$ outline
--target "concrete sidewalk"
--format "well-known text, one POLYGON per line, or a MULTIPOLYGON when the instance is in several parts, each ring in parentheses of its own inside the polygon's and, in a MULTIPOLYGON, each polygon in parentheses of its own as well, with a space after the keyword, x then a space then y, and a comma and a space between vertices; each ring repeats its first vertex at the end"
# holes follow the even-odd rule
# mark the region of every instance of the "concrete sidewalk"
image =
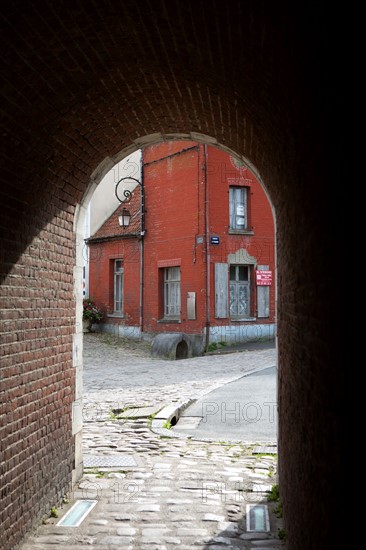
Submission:
POLYGON ((277 354, 273 348, 247 352, 201 357, 173 362, 151 359, 147 346, 129 342, 115 342, 101 335, 91 334, 85 337, 84 460, 98 465, 85 470, 84 478, 74 487, 70 487, 68 504, 54 503, 61 517, 77 499, 95 498, 97 504, 79 527, 58 527, 56 518, 48 518, 22 546, 22 550, 50 550, 56 547, 69 550, 91 546, 97 550, 104 550, 118 547, 131 550, 198 550, 282 548, 284 543, 278 538, 278 529, 282 529, 282 521, 275 513, 278 503, 267 503, 267 491, 276 481, 276 456, 253 455, 253 445, 204 442, 171 436, 171 430, 162 427, 165 433, 154 433, 151 429, 154 413, 169 406, 173 412, 180 403, 191 400, 222 384, 241 377, 243 373, 273 365, 277 354), (247 532, 246 519, 246 504, 269 504, 270 532, 247 532))
POLYGON ((172 430, 192 436, 196 439, 228 440, 248 443, 261 441, 277 445, 277 426, 278 422, 277 411, 277 371, 275 365, 246 375, 234 381, 221 386, 190 404, 180 415, 179 421, 173 426, 172 430))

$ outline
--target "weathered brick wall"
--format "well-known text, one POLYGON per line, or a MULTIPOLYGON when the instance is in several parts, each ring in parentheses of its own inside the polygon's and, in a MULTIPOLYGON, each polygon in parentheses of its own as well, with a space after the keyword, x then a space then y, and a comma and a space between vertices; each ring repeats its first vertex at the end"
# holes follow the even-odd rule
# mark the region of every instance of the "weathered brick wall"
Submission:
POLYGON ((140 243, 135 237, 123 240, 115 240, 98 243, 89 243, 90 248, 89 289, 89 295, 102 310, 104 314, 103 323, 114 324, 125 324, 131 326, 139 326, 140 283, 139 281, 140 267, 140 243), (124 318, 115 318, 107 315, 113 313, 114 287, 114 260, 122 258, 124 270, 124 318))
MULTIPOLYGON (((74 448, 71 430, 71 410, 74 397, 74 369, 72 363, 72 336, 75 330, 75 304, 73 296, 73 277, 74 259, 72 225, 73 211, 60 213, 47 223, 47 215, 38 209, 33 211, 33 216, 25 220, 29 231, 35 230, 40 232, 23 251, 13 232, 18 220, 8 220, 7 242, 12 252, 20 255, 4 279, 1 287, 2 329, 1 364, 1 419, 0 436, 2 451, 1 476, 1 548, 11 549, 28 528, 34 518, 39 518, 53 506, 58 504, 70 481, 74 460, 74 448), (46 222, 42 227, 34 225, 34 219, 43 218, 46 222)), ((3 248, 6 259, 10 251, 3 248)))
MULTIPOLYGON (((233 158, 224 151, 211 147, 207 147, 207 170, 209 203, 209 222, 210 234, 220 236, 220 246, 210 246, 211 263, 228 261, 228 254, 232 254, 240 249, 244 249, 248 255, 256 258, 258 264, 267 264, 272 272, 273 280, 270 290, 269 318, 258 318, 256 322, 261 323, 273 323, 275 319, 275 287, 276 283, 275 272, 275 252, 274 221, 270 203, 262 186, 250 169, 244 165, 239 170, 233 162, 233 158), (234 235, 229 232, 229 185, 244 185, 248 190, 248 229, 252 230, 253 235, 234 235)), ((256 315, 256 286, 253 272, 251 281, 252 311, 254 318, 256 315)), ((214 276, 212 272, 211 301, 212 317, 214 317, 215 297, 214 276)), ((220 321, 226 324, 230 324, 230 319, 220 321)), ((219 324, 219 320, 213 320, 213 324, 219 324)))
POLYGON ((275 206, 278 241, 280 448, 281 490, 290 548, 334 548, 339 536, 339 493, 340 468, 338 431, 341 408, 341 319, 338 283, 340 240, 338 233, 342 218, 336 210, 337 188, 342 160, 338 94, 344 81, 331 72, 337 42, 331 35, 327 5, 320 3, 315 11, 299 2, 214 2, 110 2, 103 4, 86 2, 28 3, 5 0, 2 5, 1 53, 2 79, 1 259, 4 284, 2 288, 2 407, 15 407, 10 418, 3 417, 2 436, 4 491, 1 514, 3 547, 14 546, 38 514, 47 509, 70 479, 73 442, 70 415, 73 386, 71 333, 75 330, 72 285, 73 244, 71 237, 72 216, 96 168, 108 156, 115 160, 146 142, 150 144, 173 135, 195 140, 203 133, 249 159, 259 171, 275 206), (29 245, 41 243, 54 256, 43 260, 29 245))
POLYGON ((203 243, 195 247, 196 236, 204 232, 204 189, 202 175, 202 155, 199 154, 200 146, 194 141, 164 143, 146 148, 143 152, 145 194, 146 198, 146 236, 144 240, 144 296, 144 330, 150 332, 174 332, 201 333, 205 324, 205 277, 206 269, 203 243), (181 273, 181 323, 163 321, 163 287, 164 267, 170 267, 179 265, 181 273), (195 291, 197 298, 197 320, 187 320, 187 292, 195 291), (201 210, 197 211, 197 204, 201 204, 201 210), (177 152, 181 153, 173 156, 177 152))
MULTIPOLYGON (((259 264, 268 264, 274 274, 274 222, 269 202, 259 182, 249 169, 239 171, 232 162, 227 152, 208 146, 206 152, 204 145, 189 141, 165 143, 148 147, 143 150, 144 174, 144 184, 146 200, 146 236, 144 240, 145 259, 144 264, 145 277, 144 286, 144 330, 154 332, 165 331, 195 333, 203 333, 207 318, 206 305, 207 274, 206 252, 206 200, 208 211, 208 235, 219 235, 221 244, 209 246, 210 264, 210 322, 211 326, 231 325, 231 318, 219 319, 215 318, 215 287, 214 266, 216 262, 228 263, 228 255, 244 248, 249 255, 256 257, 259 264), (163 317, 161 286, 159 267, 174 265, 173 259, 179 261, 181 276, 181 313, 179 325, 175 322, 161 321, 163 317), (233 235, 229 233, 229 185, 245 178, 249 191, 250 219, 253 235, 233 235), (188 320, 187 315, 187 292, 196 292, 196 320, 188 320), (199 236, 202 240, 201 244, 196 244, 199 236)), ((275 312, 275 276, 271 297, 270 315, 268 319, 258 319, 258 322, 274 322, 275 312)), ((255 283, 252 279, 252 310, 255 316, 255 283)))

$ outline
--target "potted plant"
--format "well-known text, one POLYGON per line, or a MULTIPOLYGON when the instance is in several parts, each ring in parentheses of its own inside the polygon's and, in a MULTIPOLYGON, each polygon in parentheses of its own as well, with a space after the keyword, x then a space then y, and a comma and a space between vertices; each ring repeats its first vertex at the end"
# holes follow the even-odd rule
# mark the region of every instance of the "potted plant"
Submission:
POLYGON ((90 332, 93 324, 98 323, 102 320, 103 316, 102 312, 91 298, 87 298, 83 300, 83 332, 90 332))

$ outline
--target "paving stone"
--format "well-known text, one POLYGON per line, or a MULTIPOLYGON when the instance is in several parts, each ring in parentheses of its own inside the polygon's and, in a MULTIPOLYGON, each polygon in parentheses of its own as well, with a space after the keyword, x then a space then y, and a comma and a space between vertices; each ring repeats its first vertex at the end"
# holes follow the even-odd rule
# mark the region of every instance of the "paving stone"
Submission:
POLYGON ((38 537, 36 542, 40 545, 47 544, 54 544, 62 545, 63 543, 67 543, 68 537, 67 535, 61 536, 63 535, 56 535, 52 537, 52 538, 48 536, 42 536, 38 537))
POLYGON ((91 525, 101 525, 103 526, 108 524, 108 520, 102 519, 96 519, 94 520, 90 520, 89 523, 91 525))
POLYGON ((134 479, 147 479, 153 476, 153 474, 149 472, 132 472, 131 477, 134 479))
POLYGON ((222 549, 222 544, 225 546, 230 546, 231 548, 231 539, 229 539, 226 537, 214 537, 212 540, 212 542, 220 544, 220 546, 216 545, 213 546, 211 545, 209 546, 210 550, 216 550, 217 547, 222 549))
POLYGON ((187 499, 167 499, 166 502, 167 504, 180 505, 186 504, 191 505, 193 502, 193 500, 187 499))
POLYGON ((99 413, 84 421, 83 442, 84 454, 105 458, 127 455, 133 457, 137 464, 129 467, 111 468, 97 467, 107 474, 101 479, 90 473, 84 476, 79 489, 73 491, 73 499, 79 497, 94 484, 101 488, 101 497, 98 503, 99 516, 87 517, 79 529, 86 534, 78 535, 71 529, 59 534, 57 526, 41 525, 31 543, 18 550, 50 550, 57 547, 61 550, 77 550, 81 547, 93 547, 97 550, 116 547, 126 550, 214 550, 260 548, 257 543, 268 542, 277 549, 276 541, 260 537, 256 534, 242 533, 245 503, 255 494, 238 492, 236 484, 262 489, 267 484, 269 467, 275 470, 271 483, 276 483, 276 460, 245 455, 241 446, 237 445, 231 449, 218 444, 174 437, 161 438, 149 429, 146 417, 110 421, 109 412, 114 408, 142 405, 158 410, 168 405, 197 397, 211 388, 241 377, 246 370, 275 364, 275 350, 230 355, 230 357, 205 357, 188 359, 181 362, 178 367, 142 354, 135 342, 133 349, 103 344, 97 335, 85 335, 84 404, 99 413), (223 483, 222 491, 207 491, 203 501, 203 483, 223 483), (119 488, 120 502, 116 501, 116 483, 119 488), (128 491, 127 486, 138 488, 136 494, 128 491), (242 455, 232 463, 234 454, 242 455))
POLYGON ((158 473, 154 472, 154 478, 159 480, 161 479, 174 480, 176 476, 173 474, 168 473, 164 472, 160 473, 160 472, 158 473))
POLYGON ((255 467, 254 469, 254 473, 261 475, 264 475, 268 477, 269 470, 267 466, 267 468, 261 468, 255 467))
POLYGON ((150 488, 149 486, 149 491, 154 492, 170 492, 174 490, 170 487, 164 486, 151 486, 150 488))
POLYGON ((150 525, 152 520, 156 521, 160 521, 162 519, 159 513, 155 512, 152 513, 144 514, 139 517, 138 522, 139 526, 148 525, 150 525))
POLYGON ((191 536, 195 537, 206 536, 207 534, 207 530, 205 529, 197 528, 191 527, 193 528, 186 528, 182 527, 177 529, 177 533, 178 537, 191 536))
MULTIPOLYGON (((108 546, 109 545, 121 546, 122 542, 121 541, 121 537, 117 536, 107 536, 100 540, 100 544, 108 546)), ((130 544, 132 541, 132 539, 127 542, 126 540, 126 544, 130 544)))
POLYGON ((147 528, 143 528, 141 531, 142 536, 145 537, 159 537, 159 539, 165 534, 169 532, 171 530, 166 527, 149 527, 147 528))
POLYGON ((214 514, 208 513, 204 515, 203 520, 203 521, 222 522, 225 520, 225 516, 216 515, 214 514))
POLYGON ((171 458, 179 458, 183 455, 181 453, 167 452, 165 455, 166 457, 171 458))
POLYGON ((169 512, 176 515, 181 516, 192 508, 187 505, 183 506, 176 505, 174 506, 170 506, 169 508, 169 512))
POLYGON ((88 528, 88 534, 91 535, 97 535, 106 534, 110 533, 110 528, 101 526, 100 527, 91 525, 89 523, 88 528))
POLYGON ((117 529, 117 535, 120 536, 132 536, 136 534, 136 529, 132 527, 122 527, 117 529))
POLYGON ((135 517, 131 514, 120 514, 122 515, 115 516, 114 519, 116 521, 134 521, 135 519, 135 517))
POLYGON ((241 510, 241 506, 238 504, 231 504, 227 506, 227 510, 230 512, 238 512, 236 511, 241 510))
POLYGON ((182 513, 182 515, 174 516, 170 517, 169 520, 171 522, 182 523, 183 525, 185 521, 187 524, 191 524, 191 522, 193 522, 197 520, 196 516, 183 515, 182 513))
POLYGON ((141 505, 137 507, 137 511, 140 512, 158 512, 160 509, 160 505, 158 504, 147 504, 145 505, 141 505))
POLYGON ((157 535, 146 536, 142 536, 141 539, 141 543, 144 544, 152 544, 152 543, 160 545, 163 541, 163 540, 160 535, 157 534, 157 535))
POLYGON ((269 466, 273 466, 273 462, 274 460, 272 457, 268 460, 264 460, 261 462, 256 462, 255 465, 256 468, 261 468, 268 469, 269 466))

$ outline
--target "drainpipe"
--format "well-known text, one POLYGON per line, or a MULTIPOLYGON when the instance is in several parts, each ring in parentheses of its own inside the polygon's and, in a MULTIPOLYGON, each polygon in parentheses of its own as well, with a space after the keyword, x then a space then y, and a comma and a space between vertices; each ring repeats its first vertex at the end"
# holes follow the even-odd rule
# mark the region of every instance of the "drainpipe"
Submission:
POLYGON ((211 298, 210 287, 210 246, 209 223, 209 215, 208 211, 209 197, 208 191, 207 168, 207 146, 208 145, 204 144, 204 157, 202 170, 203 170, 204 185, 205 195, 204 207, 205 211, 206 255, 206 335, 205 348, 206 352, 208 351, 210 336, 210 302, 211 298))
POLYGON ((141 172, 140 203, 140 208, 141 212, 140 216, 141 220, 140 247, 140 295, 139 299, 140 303, 139 312, 139 325, 141 337, 142 339, 143 327, 143 307, 144 273, 144 247, 145 225, 145 195, 144 186, 143 163, 143 152, 141 152, 140 165, 141 172))

